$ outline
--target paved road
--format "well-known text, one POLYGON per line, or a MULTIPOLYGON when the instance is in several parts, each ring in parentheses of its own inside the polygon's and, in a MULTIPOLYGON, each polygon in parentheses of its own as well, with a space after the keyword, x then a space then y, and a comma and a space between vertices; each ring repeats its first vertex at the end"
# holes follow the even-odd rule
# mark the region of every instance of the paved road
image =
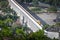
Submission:
POLYGON ((43 13, 41 14, 37 14, 40 18, 44 20, 47 24, 52 25, 56 24, 57 23, 52 20, 56 19, 57 15, 58 14, 52 13, 43 13))

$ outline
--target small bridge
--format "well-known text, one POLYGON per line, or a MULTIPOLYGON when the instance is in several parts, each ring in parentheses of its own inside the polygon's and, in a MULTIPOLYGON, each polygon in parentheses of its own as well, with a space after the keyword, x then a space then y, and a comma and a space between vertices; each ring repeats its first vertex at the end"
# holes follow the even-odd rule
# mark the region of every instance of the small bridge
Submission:
POLYGON ((19 4, 14 0, 9 0, 9 4, 13 10, 15 10, 17 14, 20 18, 20 23, 24 25, 27 24, 28 27, 34 32, 39 31, 37 30, 42 29, 41 25, 43 24, 39 25, 37 22, 37 19, 36 19, 27 11, 19 4))

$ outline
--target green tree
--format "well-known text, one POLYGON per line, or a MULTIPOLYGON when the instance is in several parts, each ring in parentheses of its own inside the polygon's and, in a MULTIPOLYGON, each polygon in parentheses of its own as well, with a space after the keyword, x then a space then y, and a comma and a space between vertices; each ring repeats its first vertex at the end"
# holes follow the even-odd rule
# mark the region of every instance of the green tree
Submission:
POLYGON ((7 7, 9 3, 6 1, 1 1, 0 3, 0 7, 3 8, 7 7))
POLYGON ((51 26, 47 24, 45 25, 44 25, 43 29, 45 30, 46 29, 51 26))
POLYGON ((55 26, 60 27, 60 22, 57 22, 55 25, 55 26))
POLYGON ((28 36, 28 40, 51 40, 51 39, 44 35, 44 31, 42 30, 37 31, 39 32, 32 33, 28 36))
POLYGON ((32 2, 34 6, 37 6, 38 4, 38 0, 33 0, 32 2))
POLYGON ((57 12, 57 8, 53 6, 52 6, 50 7, 49 7, 47 11, 50 12, 57 12))
POLYGON ((13 22, 13 20, 9 18, 4 21, 4 22, 6 26, 12 26, 13 22))
POLYGON ((4 25, 4 23, 1 19, 0 21, 0 27, 3 27, 4 25))
POLYGON ((11 34, 12 36, 12 29, 11 31, 9 27, 5 27, 3 28, 2 29, 0 33, 0 36, 4 37, 8 37, 6 36, 10 37, 11 34))
POLYGON ((21 29, 17 28, 16 31, 16 35, 18 35, 18 40, 20 39, 21 40, 26 40, 26 37, 25 39, 26 35, 23 30, 24 29, 21 29))
POLYGON ((40 2, 44 2, 54 6, 59 6, 60 4, 60 0, 39 0, 40 2))
POLYGON ((12 13, 13 10, 9 8, 11 7, 5 7, 7 8, 2 8, 2 12, 8 13, 12 13))
POLYGON ((46 0, 39 0, 40 2, 44 2, 46 0))

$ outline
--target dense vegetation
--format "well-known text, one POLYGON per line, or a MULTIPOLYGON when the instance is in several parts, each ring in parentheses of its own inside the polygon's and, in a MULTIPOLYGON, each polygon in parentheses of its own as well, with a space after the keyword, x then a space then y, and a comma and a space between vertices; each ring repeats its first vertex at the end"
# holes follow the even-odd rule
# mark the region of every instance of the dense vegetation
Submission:
POLYGON ((56 13, 57 11, 57 7, 52 6, 47 9, 48 12, 52 12, 56 13))
POLYGON ((56 6, 60 6, 60 0, 38 0, 40 1, 51 5, 56 6))
POLYGON ((40 2, 51 5, 52 6, 48 8, 48 11, 51 12, 57 12, 57 8, 60 7, 60 0, 15 0, 18 1, 20 3, 24 3, 22 2, 28 3, 32 3, 33 6, 39 6, 39 2, 40 2))
POLYGON ((60 6, 60 0, 19 0, 17 1, 24 2, 29 2, 27 3, 32 2, 38 3, 39 1, 42 2, 55 6, 60 6))

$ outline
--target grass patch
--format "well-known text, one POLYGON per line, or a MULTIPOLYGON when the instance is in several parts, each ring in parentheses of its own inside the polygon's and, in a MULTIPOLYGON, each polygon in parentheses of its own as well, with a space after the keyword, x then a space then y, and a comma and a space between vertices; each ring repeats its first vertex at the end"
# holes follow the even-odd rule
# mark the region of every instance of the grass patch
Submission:
POLYGON ((32 12, 36 12, 36 13, 41 11, 41 8, 39 7, 29 7, 29 8, 32 12))

